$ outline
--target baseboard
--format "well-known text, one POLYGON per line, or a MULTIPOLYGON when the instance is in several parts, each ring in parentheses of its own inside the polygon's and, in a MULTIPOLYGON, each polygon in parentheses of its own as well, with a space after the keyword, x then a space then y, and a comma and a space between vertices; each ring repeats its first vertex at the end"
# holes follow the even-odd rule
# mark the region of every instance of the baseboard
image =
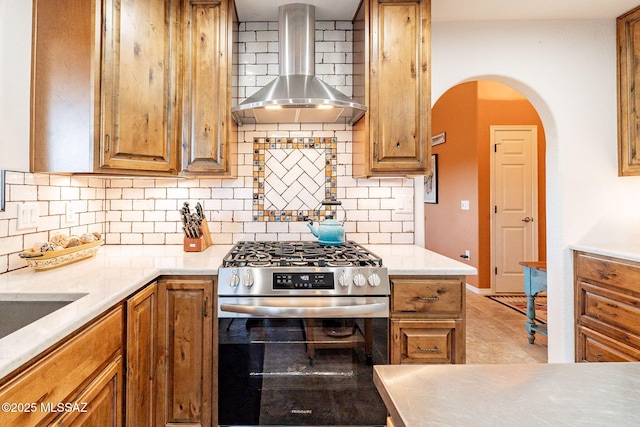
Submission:
POLYGON ((467 283, 466 285, 466 289, 474 293, 481 295, 490 295, 493 293, 492 292, 490 288, 479 288, 474 286, 467 283))

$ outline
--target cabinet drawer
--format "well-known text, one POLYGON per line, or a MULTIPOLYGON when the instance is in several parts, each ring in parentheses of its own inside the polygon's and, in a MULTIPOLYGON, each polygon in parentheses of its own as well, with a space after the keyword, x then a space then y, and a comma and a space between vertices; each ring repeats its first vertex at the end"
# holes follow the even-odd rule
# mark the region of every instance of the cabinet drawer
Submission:
POLYGON ((640 351, 631 347, 625 345, 593 330, 578 325, 577 332, 577 345, 576 351, 577 353, 576 362, 632 362, 640 360, 640 351))
POLYGON ((627 261, 611 258, 592 255, 578 252, 575 258, 575 270, 577 277, 598 282, 640 294, 640 265, 627 261))
POLYGON ((577 325, 586 327, 599 332, 632 347, 640 349, 640 302, 638 298, 609 289, 598 285, 580 281, 577 285, 576 293, 576 317, 577 325))
POLYGON ((461 363, 456 358, 456 348, 464 338, 459 321, 416 321, 394 320, 392 324, 392 335, 393 339, 391 360, 391 364, 424 363, 461 363))
POLYGON ((392 312, 413 313, 419 313, 427 317, 431 315, 441 317, 445 315, 455 316, 460 315, 463 309, 463 297, 462 282, 457 280, 397 280, 393 280, 391 305, 392 304, 392 312))

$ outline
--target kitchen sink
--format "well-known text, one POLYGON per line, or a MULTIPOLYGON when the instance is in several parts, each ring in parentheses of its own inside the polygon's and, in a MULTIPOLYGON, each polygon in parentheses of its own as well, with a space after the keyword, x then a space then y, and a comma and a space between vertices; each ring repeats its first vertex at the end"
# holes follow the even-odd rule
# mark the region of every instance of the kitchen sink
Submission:
POLYGON ((61 293, 53 294, 13 293, 11 294, 0 294, 0 339, 57 310, 79 299, 88 294, 84 293, 61 293))

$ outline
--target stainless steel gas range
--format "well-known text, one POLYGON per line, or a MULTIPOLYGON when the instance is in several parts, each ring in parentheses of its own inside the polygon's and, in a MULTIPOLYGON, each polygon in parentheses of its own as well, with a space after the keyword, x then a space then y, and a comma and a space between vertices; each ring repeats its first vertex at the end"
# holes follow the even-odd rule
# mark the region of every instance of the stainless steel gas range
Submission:
POLYGON ((372 382, 372 364, 388 364, 388 327, 390 286, 387 271, 379 257, 354 241, 337 246, 322 246, 314 242, 239 242, 224 258, 218 274, 219 362, 219 424, 224 425, 339 425, 344 426, 385 425, 386 410, 372 382))

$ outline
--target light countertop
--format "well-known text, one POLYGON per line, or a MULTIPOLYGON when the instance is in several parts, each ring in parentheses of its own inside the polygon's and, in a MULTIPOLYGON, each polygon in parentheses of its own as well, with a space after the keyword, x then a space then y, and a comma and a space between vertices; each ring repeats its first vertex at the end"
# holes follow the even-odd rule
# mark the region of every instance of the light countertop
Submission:
POLYGON ((539 364, 517 365, 390 365, 374 367, 374 381, 397 427, 448 426, 464 427, 501 426, 539 427, 544 426, 640 426, 640 363, 626 363, 539 364))
MULTIPOLYGON (((106 245, 101 247, 95 257, 46 271, 37 271, 27 268, 0 275, 0 300, 17 297, 38 299, 33 294, 83 293, 87 295, 0 340, 0 379, 38 354, 161 275, 181 274, 196 275, 216 275, 225 254, 231 249, 232 245, 214 245, 203 252, 184 252, 181 245, 106 245)), ((383 259, 383 263, 388 269, 390 275, 477 275, 475 268, 413 245, 364 245, 383 259)))
POLYGON ((607 256, 624 259, 632 261, 640 262, 640 242, 625 242, 613 241, 609 242, 605 241, 599 242, 592 242, 576 244, 570 246, 570 249, 587 252, 598 255, 607 256))

